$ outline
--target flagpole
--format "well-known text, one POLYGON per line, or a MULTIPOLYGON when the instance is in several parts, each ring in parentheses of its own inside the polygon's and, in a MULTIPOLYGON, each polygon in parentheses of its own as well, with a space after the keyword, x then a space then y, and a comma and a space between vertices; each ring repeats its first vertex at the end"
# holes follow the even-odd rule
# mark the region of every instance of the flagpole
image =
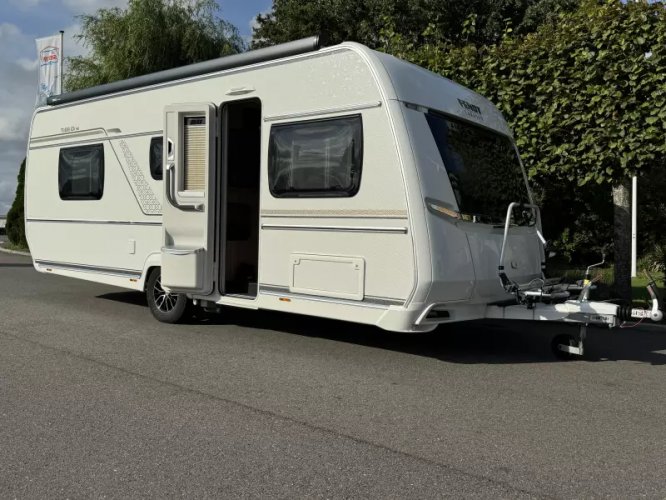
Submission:
POLYGON ((637 277, 637 214, 638 196, 637 177, 635 174, 632 178, 632 198, 631 196, 632 203, 631 218, 632 216, 631 231, 631 277, 637 277))
POLYGON ((60 30, 60 46, 59 69, 59 80, 60 94, 62 94, 64 90, 63 88, 64 72, 64 30, 60 30))

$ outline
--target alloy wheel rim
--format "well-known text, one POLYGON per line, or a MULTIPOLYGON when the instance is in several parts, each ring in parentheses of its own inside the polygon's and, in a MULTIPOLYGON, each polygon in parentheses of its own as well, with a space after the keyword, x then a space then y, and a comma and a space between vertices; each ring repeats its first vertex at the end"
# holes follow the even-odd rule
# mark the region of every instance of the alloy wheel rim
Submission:
POLYGON ((157 309, 163 312, 167 313, 173 310, 175 307, 178 299, 177 294, 173 294, 168 292, 162 287, 161 282, 161 275, 156 281, 153 289, 154 301, 157 309))

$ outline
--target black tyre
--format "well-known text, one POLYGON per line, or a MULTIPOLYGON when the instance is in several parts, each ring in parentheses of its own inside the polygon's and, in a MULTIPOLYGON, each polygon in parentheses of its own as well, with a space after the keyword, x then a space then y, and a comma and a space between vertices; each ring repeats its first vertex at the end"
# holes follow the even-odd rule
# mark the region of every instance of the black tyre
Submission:
POLYGON ((170 293, 163 289, 161 282, 161 271, 158 267, 151 271, 146 284, 146 295, 148 304, 152 314, 158 321, 166 323, 177 323, 187 318, 190 308, 190 302, 184 294, 170 293))

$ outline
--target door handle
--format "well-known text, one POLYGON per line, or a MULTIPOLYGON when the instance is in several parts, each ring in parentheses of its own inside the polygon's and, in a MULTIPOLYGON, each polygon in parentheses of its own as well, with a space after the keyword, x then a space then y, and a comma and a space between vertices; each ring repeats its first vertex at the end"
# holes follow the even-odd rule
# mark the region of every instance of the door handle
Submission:
POLYGON ((173 171, 175 167, 174 163, 168 163, 165 169, 165 176, 166 188, 165 193, 167 199, 172 206, 179 208, 174 196, 175 188, 173 181, 173 171))
POLYGON ((165 195, 169 203, 177 209, 185 211, 191 211, 204 212, 204 204, 182 204, 177 201, 175 194, 175 182, 174 177, 175 163, 169 162, 166 167, 165 170, 166 179, 165 180, 166 184, 165 195))

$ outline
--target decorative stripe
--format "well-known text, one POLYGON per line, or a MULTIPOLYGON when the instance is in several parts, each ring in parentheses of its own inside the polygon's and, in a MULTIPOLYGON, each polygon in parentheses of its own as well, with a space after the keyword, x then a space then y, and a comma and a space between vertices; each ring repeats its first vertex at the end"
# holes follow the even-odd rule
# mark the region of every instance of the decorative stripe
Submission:
POLYGON ((326 108, 293 113, 277 115, 269 115, 264 117, 264 121, 267 122, 281 120, 302 118, 330 114, 347 112, 373 108, 381 106, 381 101, 373 101, 373 102, 357 104, 332 108, 326 108))
POLYGON ((115 268, 98 267, 89 265, 55 262, 49 261, 35 260, 35 263, 41 267, 61 269, 70 271, 94 273, 116 276, 140 279, 142 272, 141 270, 131 270, 115 268))
POLYGON ((384 308, 393 305, 402 305, 406 302, 401 299, 388 298, 382 297, 366 296, 360 301, 348 299, 333 298, 324 296, 294 293, 290 292, 288 287, 260 284, 259 289, 259 294, 295 298, 306 300, 310 300, 324 302, 338 303, 348 305, 376 307, 380 307, 384 308))
POLYGON ((407 210, 391 209, 339 209, 317 210, 295 210, 273 209, 261 210, 261 217, 310 217, 333 218, 349 217, 366 218, 384 218, 407 219, 408 214, 407 210))
POLYGON ((310 225, 288 224, 262 224, 261 229, 280 230, 315 231, 348 232, 377 233, 385 233, 406 234, 409 230, 405 227, 377 227, 355 226, 320 226, 310 225))
POLYGON ((30 150, 43 149, 75 144, 80 145, 95 143, 102 141, 133 138, 138 137, 163 135, 163 130, 158 130, 156 131, 151 131, 138 133, 118 135, 113 136, 97 137, 93 139, 89 139, 82 141, 59 142, 54 144, 50 144, 37 146, 32 146, 33 142, 45 142, 48 140, 75 138, 77 136, 70 134, 58 134, 50 136, 42 136, 36 139, 31 139, 30 144, 30 150))
POLYGON ((64 223, 87 224, 100 224, 123 225, 152 226, 161 226, 163 222, 159 221, 154 222, 140 221, 122 221, 100 220, 71 219, 53 219, 31 218, 25 220, 29 222, 52 223, 64 223))
POLYGON ((103 134, 105 135, 105 130, 102 128, 95 128, 81 131, 69 132, 65 132, 61 133, 35 137, 30 140, 30 144, 37 143, 48 142, 60 138, 65 138, 63 139, 72 138, 83 137, 92 135, 103 134))
POLYGON ((145 177, 137 161, 134 157, 126 141, 123 138, 118 144, 124 158, 126 166, 129 172, 130 184, 135 195, 140 204, 142 211, 147 215, 161 215, 162 211, 162 206, 145 177))

